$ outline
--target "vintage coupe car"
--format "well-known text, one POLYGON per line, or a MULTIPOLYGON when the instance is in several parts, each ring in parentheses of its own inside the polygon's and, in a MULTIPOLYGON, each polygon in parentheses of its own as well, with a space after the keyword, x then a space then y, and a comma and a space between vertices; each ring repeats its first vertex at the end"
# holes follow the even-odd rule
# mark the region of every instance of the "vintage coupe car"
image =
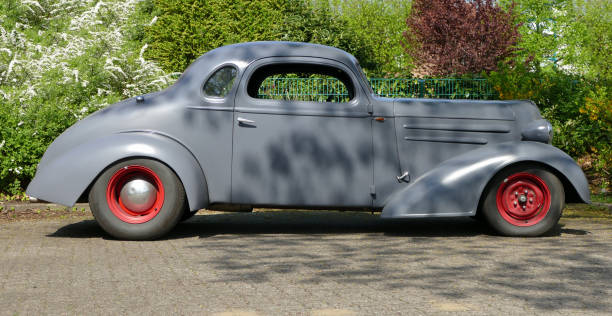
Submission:
POLYGON ((585 176, 571 157, 551 145, 552 128, 531 101, 483 101, 427 99, 393 99, 376 97, 354 56, 338 49, 321 45, 287 42, 254 42, 219 47, 198 58, 171 87, 163 91, 128 99, 94 113, 68 129, 51 144, 41 160, 26 194, 40 199, 70 206, 79 201, 88 201, 99 225, 112 236, 122 239, 154 239, 166 234, 180 221, 201 208, 243 210, 261 207, 315 209, 340 209, 382 211, 382 218, 439 217, 472 216, 485 219, 499 234, 514 236, 537 236, 545 233, 556 225, 566 202, 589 202, 590 196, 585 176), (334 79, 346 92, 331 91, 326 99, 290 95, 270 96, 263 84, 280 77, 305 78, 334 79))

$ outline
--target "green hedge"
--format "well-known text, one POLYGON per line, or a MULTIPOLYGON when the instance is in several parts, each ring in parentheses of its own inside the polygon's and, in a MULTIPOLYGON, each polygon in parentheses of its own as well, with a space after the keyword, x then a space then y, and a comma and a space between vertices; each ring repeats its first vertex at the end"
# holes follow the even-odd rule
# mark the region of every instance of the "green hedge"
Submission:
POLYGON ((150 43, 150 47, 145 56, 156 61, 168 71, 182 71, 196 58, 208 51, 221 46, 236 43, 252 41, 279 40, 310 42, 328 45, 351 51, 367 60, 367 52, 356 52, 355 48, 359 46, 359 39, 346 29, 346 22, 331 13, 327 4, 314 5, 311 1, 297 0, 154 0, 152 6, 147 8, 157 19, 155 23, 146 29, 147 39, 150 43))

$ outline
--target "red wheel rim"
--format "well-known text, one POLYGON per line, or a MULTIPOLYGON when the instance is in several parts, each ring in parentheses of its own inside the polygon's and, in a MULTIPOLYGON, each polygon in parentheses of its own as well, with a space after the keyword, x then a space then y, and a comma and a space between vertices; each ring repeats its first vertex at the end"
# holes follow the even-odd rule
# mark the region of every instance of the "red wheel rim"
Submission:
POLYGON ((518 226, 531 226, 537 224, 545 218, 550 208, 551 198, 550 192, 545 182, 537 176, 529 173, 521 172, 504 179, 498 190, 496 198, 497 208, 501 216, 509 223, 518 226))
POLYGON ((160 211, 163 205, 164 199, 164 188, 160 179, 154 171, 146 167, 137 165, 132 165, 123 167, 115 172, 108 183, 106 196, 108 205, 111 211, 118 219, 131 224, 137 224, 144 223, 154 218, 160 211), (125 203, 122 199, 121 192, 125 185, 135 180, 143 180, 156 190, 152 193, 154 200, 143 209, 130 209, 127 205, 131 203, 125 203))

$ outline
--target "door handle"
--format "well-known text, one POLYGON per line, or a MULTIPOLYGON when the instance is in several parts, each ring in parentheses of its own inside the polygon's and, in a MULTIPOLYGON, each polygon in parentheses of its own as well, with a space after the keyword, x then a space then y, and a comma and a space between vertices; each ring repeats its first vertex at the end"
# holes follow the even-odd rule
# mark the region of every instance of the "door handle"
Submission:
POLYGON ((251 125, 255 124, 255 121, 246 119, 241 117, 238 117, 237 120, 239 124, 244 124, 251 125))
POLYGON ((396 177, 399 183, 403 182, 409 182, 410 180, 409 172, 407 171, 406 171, 401 175, 396 177))

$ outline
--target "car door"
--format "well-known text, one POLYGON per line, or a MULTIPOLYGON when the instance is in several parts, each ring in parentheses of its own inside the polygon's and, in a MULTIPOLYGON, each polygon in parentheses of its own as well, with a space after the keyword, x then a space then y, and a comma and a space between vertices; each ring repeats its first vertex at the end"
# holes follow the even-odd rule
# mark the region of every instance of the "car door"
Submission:
POLYGON ((373 179, 371 119, 368 109, 369 101, 351 70, 339 62, 318 58, 275 57, 258 60, 249 66, 240 84, 235 103, 232 167, 232 203, 255 205, 309 207, 370 207, 372 203, 371 186, 373 179))

